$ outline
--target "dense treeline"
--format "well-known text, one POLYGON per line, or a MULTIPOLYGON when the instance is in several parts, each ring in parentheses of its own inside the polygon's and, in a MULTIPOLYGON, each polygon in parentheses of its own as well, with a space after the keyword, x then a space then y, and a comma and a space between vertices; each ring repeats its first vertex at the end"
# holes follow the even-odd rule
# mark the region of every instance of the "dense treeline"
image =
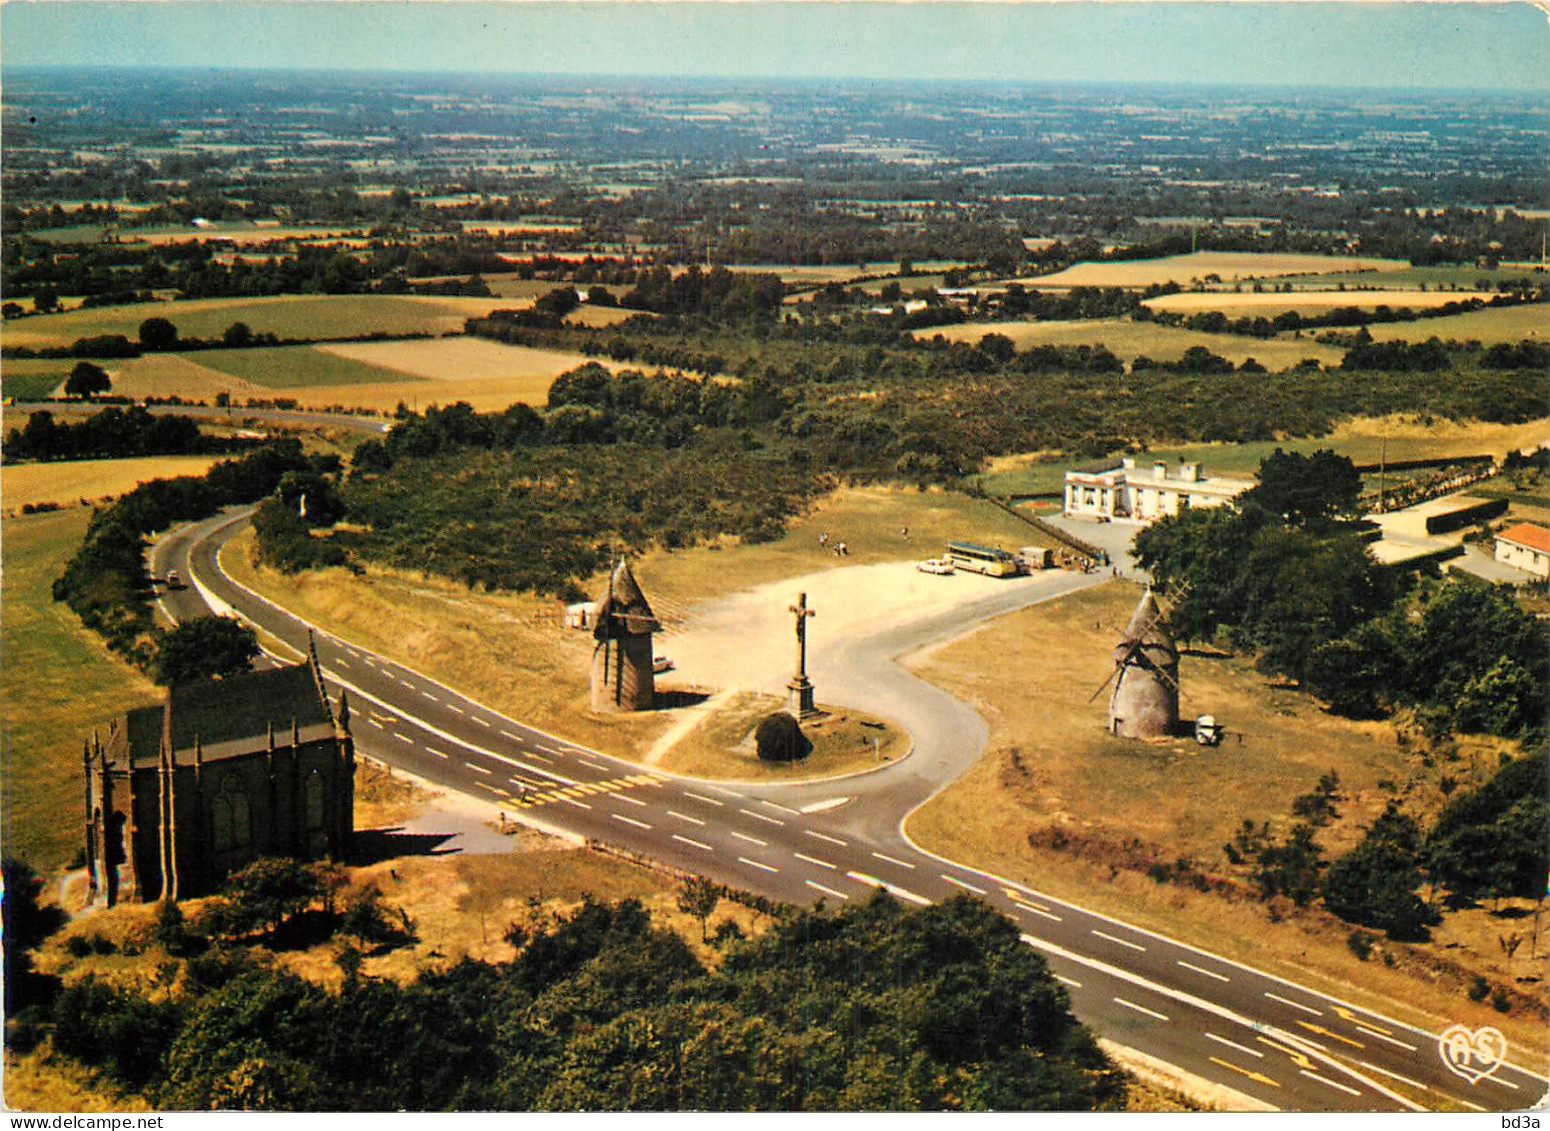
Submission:
POLYGON ((1253 652, 1264 669, 1291 677, 1343 714, 1366 717, 1409 707, 1436 734, 1464 731, 1528 738, 1543 734, 1550 695, 1550 629, 1520 607, 1510 592, 1470 578, 1418 579, 1408 584, 1372 559, 1357 531, 1335 520, 1353 512, 1359 482, 1348 460, 1325 452, 1310 458, 1279 453, 1261 465, 1261 484, 1229 507, 1188 511, 1146 527, 1136 537, 1137 558, 1159 585, 1178 594, 1169 619, 1181 639, 1224 639, 1230 646, 1253 652))
POLYGON ((909 911, 882 894, 837 913, 792 912, 755 940, 725 939, 719 967, 708 966, 676 935, 654 926, 639 902, 586 903, 547 929, 508 933, 520 951, 506 963, 461 962, 405 985, 361 976, 357 950, 345 950, 343 983, 336 992, 251 958, 251 952, 224 944, 187 961, 173 991, 118 987, 89 977, 59 992, 32 1033, 52 1029, 56 1051, 99 1068, 161 1108, 254 1110, 761 1111, 852 1110, 1114 1110, 1124 1107, 1125 1081, 1070 1012, 1067 996, 1010 921, 968 897, 909 911))
POLYGON ((337 469, 337 457, 307 457, 296 439, 272 442, 240 459, 216 463, 204 476, 156 480, 140 485, 110 506, 94 511, 84 542, 53 585, 53 599, 66 602, 87 627, 103 636, 109 646, 146 669, 155 663, 157 638, 150 611, 151 589, 145 566, 145 537, 179 522, 207 517, 226 505, 254 502, 275 491, 286 472, 337 469))
POLYGON ((785 520, 823 487, 810 473, 783 460, 763 457, 732 435, 711 437, 692 446, 666 450, 632 441, 586 442, 594 411, 570 405, 550 415, 557 430, 573 429, 574 444, 491 450, 476 448, 394 460, 386 471, 353 474, 343 493, 351 520, 369 529, 337 532, 333 539, 351 552, 406 569, 434 572, 488 588, 525 589, 574 597, 577 582, 606 566, 613 556, 654 546, 680 547, 722 534, 734 534, 749 542, 778 538, 785 520))
POLYGON ((151 414, 139 405, 128 409, 108 408, 77 424, 57 422, 49 411, 32 412, 24 428, 10 430, 5 437, 4 458, 7 463, 19 460, 61 460, 135 457, 139 456, 220 454, 252 447, 256 441, 205 435, 190 417, 151 414))

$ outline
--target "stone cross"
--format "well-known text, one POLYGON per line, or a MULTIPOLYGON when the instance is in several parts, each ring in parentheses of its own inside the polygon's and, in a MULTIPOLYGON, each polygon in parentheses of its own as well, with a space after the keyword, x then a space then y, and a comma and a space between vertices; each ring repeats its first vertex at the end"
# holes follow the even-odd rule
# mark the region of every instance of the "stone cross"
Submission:
POLYGON ((798 604, 789 607, 789 611, 795 616, 795 631, 797 642, 797 665, 795 674, 798 679, 806 678, 805 670, 807 618, 815 616, 817 612, 807 606, 805 592, 800 594, 798 604))

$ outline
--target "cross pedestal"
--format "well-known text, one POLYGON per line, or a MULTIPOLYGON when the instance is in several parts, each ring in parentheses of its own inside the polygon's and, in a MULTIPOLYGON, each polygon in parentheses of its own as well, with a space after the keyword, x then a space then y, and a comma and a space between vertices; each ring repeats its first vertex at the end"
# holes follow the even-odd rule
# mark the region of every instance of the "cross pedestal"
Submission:
POLYGON ((813 687, 805 671, 807 619, 815 615, 815 611, 808 607, 805 593, 801 593, 797 605, 791 606, 789 610, 795 617, 795 629, 797 644, 797 659, 796 670, 788 685, 788 696, 787 709, 800 720, 821 714, 815 706, 813 687))

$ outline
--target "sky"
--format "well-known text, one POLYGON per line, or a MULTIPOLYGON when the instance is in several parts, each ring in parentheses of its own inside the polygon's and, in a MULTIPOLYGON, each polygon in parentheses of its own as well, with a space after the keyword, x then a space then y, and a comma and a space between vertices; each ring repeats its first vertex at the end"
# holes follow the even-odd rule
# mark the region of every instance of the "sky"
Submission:
POLYGON ((1550 19, 1530 3, 1320 2, 964 3, 934 0, 911 2, 636 2, 511 0, 487 4, 447 0, 320 0, 258 4, 239 0, 11 0, 0 5, 0 65, 178 66, 569 74, 1239 84, 1550 90, 1550 19))

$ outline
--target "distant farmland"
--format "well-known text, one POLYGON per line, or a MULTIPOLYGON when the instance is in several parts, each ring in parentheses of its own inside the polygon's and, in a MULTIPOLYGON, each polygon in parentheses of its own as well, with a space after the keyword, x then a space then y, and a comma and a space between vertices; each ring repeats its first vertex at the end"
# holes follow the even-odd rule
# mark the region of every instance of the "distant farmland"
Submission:
POLYGON ((222 457, 200 456, 164 456, 157 457, 29 463, 7 466, 3 480, 3 504, 7 511, 29 504, 45 503, 76 504, 82 497, 93 501, 126 493, 139 484, 153 479, 200 475, 222 457))
POLYGON ((421 333, 438 334, 461 330, 466 318, 482 316, 494 309, 512 305, 511 300, 496 298, 365 295, 357 296, 285 296, 269 298, 210 299, 139 304, 36 316, 6 325, 5 343, 16 347, 67 346, 80 337, 114 334, 136 339, 141 322, 154 316, 171 320, 183 337, 218 338, 231 323, 242 320, 254 333, 271 332, 282 338, 309 339, 340 338, 374 333, 395 334, 421 333))
POLYGON ((1371 309, 1384 304, 1392 308, 1428 309, 1472 299, 1488 301, 1495 296, 1490 292, 1467 291, 1463 292, 1362 290, 1299 291, 1292 293, 1189 292, 1161 296, 1144 301, 1153 310, 1186 313, 1218 311, 1229 316, 1260 315, 1270 317, 1285 311, 1295 311, 1301 314, 1320 314, 1339 307, 1371 309))
POLYGON ((1036 345, 1076 346, 1102 344, 1127 363, 1143 355, 1158 361, 1176 361, 1191 347, 1199 346, 1239 364, 1251 356, 1271 370, 1290 368, 1308 357, 1327 365, 1337 365, 1343 356, 1341 349, 1310 340, 1281 337, 1262 340, 1239 335, 1213 334, 1120 319, 1064 321, 972 323, 914 331, 917 338, 927 340, 939 334, 950 341, 977 342, 988 333, 1004 334, 1022 351, 1036 345))
POLYGON ((1079 263, 1053 274, 1019 279, 1025 286, 1041 289, 1053 287, 1096 286, 1139 288, 1173 282, 1182 285, 1214 275, 1227 282, 1245 279, 1338 272, 1396 270, 1410 266, 1405 261, 1388 259, 1244 252, 1200 252, 1191 254, 1129 261, 1079 263))
POLYGON ((1435 337, 1443 340, 1478 341, 1485 345, 1503 342, 1515 342, 1531 338, 1550 339, 1550 304, 1529 304, 1482 310, 1469 313, 1432 318, 1403 323, 1374 324, 1368 328, 1374 339, 1420 341, 1435 337))
POLYGON ((410 379, 401 373, 335 354, 321 346, 289 346, 283 347, 203 351, 195 355, 203 366, 271 390, 323 386, 367 384, 410 379))

